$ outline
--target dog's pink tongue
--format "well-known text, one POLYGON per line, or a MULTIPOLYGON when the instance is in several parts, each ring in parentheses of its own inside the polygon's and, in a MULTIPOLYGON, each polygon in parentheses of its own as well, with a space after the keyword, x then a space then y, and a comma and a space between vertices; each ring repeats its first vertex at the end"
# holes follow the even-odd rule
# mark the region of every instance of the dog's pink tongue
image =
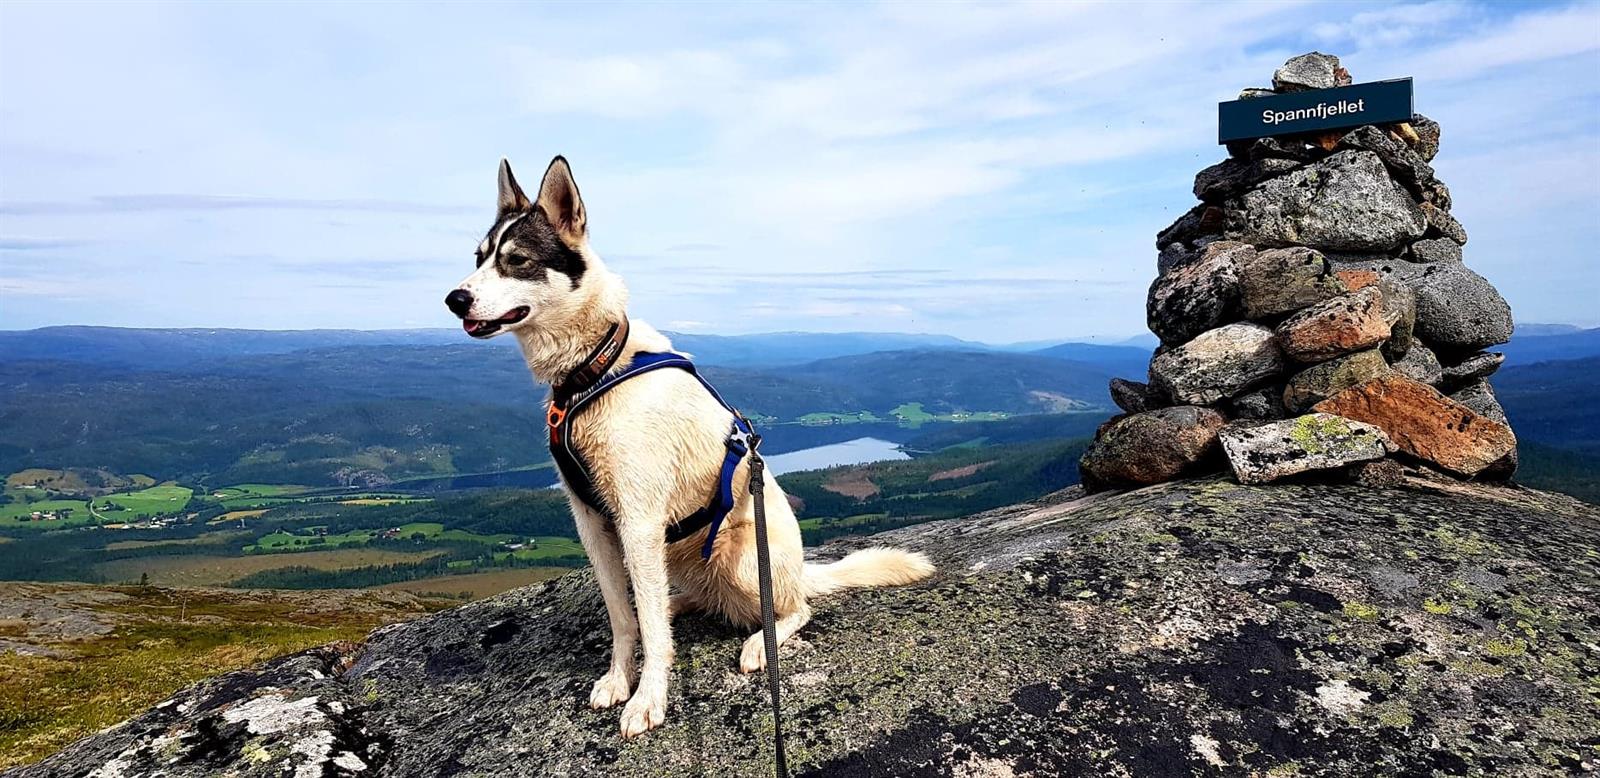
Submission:
POLYGON ((463 322, 464 331, 470 334, 475 332, 480 329, 481 329, 482 323, 478 321, 470 319, 465 319, 463 322))

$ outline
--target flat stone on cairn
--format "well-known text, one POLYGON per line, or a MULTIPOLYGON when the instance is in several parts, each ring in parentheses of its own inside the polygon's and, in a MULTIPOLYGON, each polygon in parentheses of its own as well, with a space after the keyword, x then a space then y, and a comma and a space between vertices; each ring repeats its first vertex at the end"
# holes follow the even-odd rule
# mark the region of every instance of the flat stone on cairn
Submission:
MULTIPOLYGON (((1417 114, 1407 123, 1229 143, 1228 158, 1199 172, 1192 191, 1200 202, 1157 235, 1157 274, 1146 301, 1147 322, 1163 344, 1151 361, 1147 383, 1115 378, 1111 394, 1125 413, 1104 424, 1079 465, 1090 490, 1153 484, 1227 466, 1240 482, 1256 484, 1316 471, 1375 487, 1392 480, 1378 476, 1406 466, 1425 466, 1460 478, 1507 479, 1515 471, 1516 439, 1488 382, 1504 356, 1484 349, 1509 340, 1514 326, 1510 308, 1491 283, 1464 265, 1465 228, 1451 215, 1452 195, 1432 167, 1442 136, 1438 123, 1417 114)), ((1273 74, 1273 89, 1248 88, 1239 99, 1346 86, 1352 81, 1337 57, 1315 52, 1292 58, 1273 74)))

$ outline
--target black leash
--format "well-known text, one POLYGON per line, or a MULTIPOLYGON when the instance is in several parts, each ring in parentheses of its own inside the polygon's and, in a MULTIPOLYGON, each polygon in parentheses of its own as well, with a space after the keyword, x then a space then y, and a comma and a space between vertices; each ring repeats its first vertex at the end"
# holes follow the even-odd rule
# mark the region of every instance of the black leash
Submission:
POLYGON ((759 586, 767 671, 773 715, 775 773, 781 778, 788 776, 781 722, 780 689, 780 672, 778 664, 778 645, 775 621, 775 608, 764 499, 764 461, 757 450, 761 437, 752 433, 749 446, 749 492, 754 502, 754 513, 759 586))

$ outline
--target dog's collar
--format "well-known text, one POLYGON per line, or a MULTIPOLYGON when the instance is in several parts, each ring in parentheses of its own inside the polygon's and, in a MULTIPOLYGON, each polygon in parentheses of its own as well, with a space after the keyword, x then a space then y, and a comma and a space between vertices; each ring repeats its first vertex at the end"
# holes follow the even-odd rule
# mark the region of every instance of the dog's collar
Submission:
POLYGON ((586 358, 561 381, 552 387, 554 406, 565 408, 573 398, 590 390, 615 366, 628 339, 630 327, 628 318, 624 315, 621 320, 611 326, 605 336, 586 358))

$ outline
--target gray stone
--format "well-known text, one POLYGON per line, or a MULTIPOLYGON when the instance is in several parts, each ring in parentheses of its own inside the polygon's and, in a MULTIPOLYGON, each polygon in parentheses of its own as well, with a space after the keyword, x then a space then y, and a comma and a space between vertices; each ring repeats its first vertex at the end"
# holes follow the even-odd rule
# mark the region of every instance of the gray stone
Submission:
POLYGON ((1230 417, 1238 419, 1255 420, 1273 420, 1285 418, 1287 411, 1283 404, 1284 386, 1279 384, 1271 384, 1259 389, 1246 392, 1236 396, 1229 400, 1230 417))
POLYGON ((1158 274, 1164 274, 1178 267, 1188 264, 1198 258, 1200 254, 1199 250, 1193 249, 1182 243, 1175 242, 1160 250, 1157 263, 1158 274))
POLYGON ((1370 151, 1347 150, 1265 182, 1228 204, 1227 236, 1265 247, 1303 245, 1323 250, 1388 252, 1422 237, 1428 224, 1422 210, 1406 191, 1391 179, 1379 157, 1370 151))
POLYGON ((1402 281, 1393 277, 1381 277, 1376 285, 1383 294, 1385 320, 1391 323, 1390 335, 1382 347, 1384 355, 1392 360, 1404 357, 1415 344, 1414 331, 1417 313, 1417 300, 1415 292, 1402 281))
POLYGON ((1464 405, 1483 416, 1504 424, 1509 424, 1506 414, 1488 382, 1483 380, 1476 380, 1449 394, 1451 399, 1464 405))
POLYGON ((1219 204, 1259 183, 1300 167, 1302 163, 1290 159, 1270 158, 1248 161, 1230 157, 1201 171, 1195 177, 1193 192, 1197 199, 1210 203, 1219 204))
MULTIPOLYGON (((1348 132, 1340 139, 1336 148, 1363 150, 1375 153, 1396 180, 1418 197, 1422 197, 1424 191, 1430 190, 1436 179, 1433 168, 1418 154, 1403 142, 1392 137, 1388 131, 1368 124, 1348 132)), ((1446 191, 1443 207, 1448 208, 1448 195, 1446 191)))
POLYGON ((1231 424, 1223 428, 1219 437, 1231 470, 1241 484, 1259 484, 1310 471, 1341 468, 1351 463, 1382 458, 1395 449, 1386 435, 1375 426, 1326 413, 1314 413, 1287 420, 1265 423, 1231 424))
POLYGON ((1238 264, 1255 253, 1254 247, 1242 243, 1221 241, 1208 244, 1196 259, 1160 275, 1152 284, 1147 299, 1147 318, 1149 329, 1165 343, 1179 344, 1202 332, 1240 318, 1238 264))
POLYGON ((1114 402, 1126 413, 1138 413, 1159 408, 1168 404, 1163 396, 1145 383, 1127 380, 1120 378, 1113 378, 1110 383, 1110 393, 1114 402))
POLYGON ((1390 367, 1378 349, 1368 349, 1320 363, 1297 373, 1289 379, 1282 396, 1282 404, 1291 413, 1303 413, 1313 405, 1347 388, 1357 385, 1388 371, 1390 367))
POLYGON ((1385 316, 1382 291, 1376 286, 1369 286, 1352 293, 1333 298, 1300 311, 1279 324, 1275 331, 1282 350, 1290 358, 1303 363, 1315 363, 1378 345, 1387 338, 1392 328, 1385 316))
POLYGON ((1304 247, 1267 250, 1241 256, 1238 266, 1244 314, 1248 319, 1259 320, 1290 313, 1345 293, 1347 288, 1334 274, 1330 264, 1320 252, 1304 247))
POLYGON ((1348 73, 1344 73, 1338 57, 1317 52, 1312 52, 1291 58, 1281 67, 1276 70, 1273 76, 1273 87, 1278 93, 1296 92, 1331 88, 1350 83, 1348 73))
POLYGON ((1411 126, 1418 136, 1416 151, 1425 161, 1431 162, 1438 153, 1441 136, 1441 129, 1438 123, 1421 114, 1414 114, 1410 122, 1411 126))
POLYGON ((1510 307, 1494 287, 1487 280, 1460 263, 1425 264, 1423 273, 1409 282, 1417 297, 1417 313, 1416 334, 1436 349, 1456 352, 1477 350, 1509 341, 1513 331, 1513 321, 1510 307))
POLYGON ((1392 364, 1394 370, 1417 382, 1437 386, 1443 377, 1443 370, 1437 357, 1431 349, 1419 343, 1413 345, 1403 357, 1392 364))
POLYGON ((1222 235, 1226 222, 1226 216, 1222 208, 1212 205, 1202 203, 1193 207, 1157 235, 1156 246, 1158 251, 1174 243, 1189 244, 1202 237, 1222 235))
POLYGON ((1159 483, 1201 470, 1211 465, 1215 458, 1217 433, 1226 422, 1220 413, 1211 409, 1192 406, 1176 406, 1128 415, 1105 427, 1080 460, 1080 469, 1085 487, 1093 491, 1159 483))
POLYGON ((1252 87, 1241 90, 1237 99, 1242 100, 1248 100, 1274 96, 1278 93, 1269 88, 1264 88, 1252 87))
POLYGON ((1424 216, 1426 227, 1426 236, 1431 237, 1443 237, 1448 238, 1460 245, 1465 245, 1469 239, 1464 228, 1447 210, 1429 202, 1424 202, 1419 206, 1424 216))
MULTIPOLYGON (((790 764, 795 776, 1018 775, 1385 775, 1442 773, 1519 776, 1583 773, 1595 715, 1592 674, 1600 639, 1600 559, 1573 551, 1600 547, 1600 509, 1562 495, 1472 483, 1433 484, 1421 473, 1397 478, 1393 490, 1324 483, 1242 486, 1221 478, 1185 480, 1126 493, 1088 496, 1074 488, 995 511, 829 542, 807 554, 818 563, 875 544, 925 552, 938 568, 935 579, 910 587, 841 593, 812 601, 816 619, 780 651, 790 764), (1372 581, 1380 570, 1398 570, 1419 580, 1424 591, 1389 592, 1372 581), (1472 567, 1508 570, 1511 586, 1475 585, 1472 567), (1537 612, 1535 639, 1516 625, 1530 606, 1537 612)), ((632 741, 617 737, 618 710, 589 710, 589 685, 606 669, 607 621, 592 571, 584 570, 376 631, 363 641, 316 648, 198 683, 35 764, 13 768, 15 778, 110 775, 182 778, 348 775, 355 755, 369 776, 770 776, 771 728, 762 678, 735 672, 744 631, 701 613, 674 619, 675 659, 664 726, 632 741), (291 727, 250 734, 247 721, 275 701, 306 712, 291 727)))
POLYGON ((1462 246, 1449 238, 1432 238, 1415 242, 1407 249, 1407 258, 1411 261, 1422 264, 1449 262, 1461 262, 1463 257, 1462 246))
POLYGON ((1361 462, 1353 467, 1351 475, 1354 482, 1368 488, 1394 488, 1402 485, 1405 480, 1405 468, 1393 459, 1386 458, 1361 462))
POLYGON ((1238 322, 1207 331, 1153 359, 1150 368, 1153 386, 1176 402, 1202 405, 1215 403, 1266 382, 1284 371, 1286 363, 1271 329, 1255 324, 1238 322))
POLYGON ((1477 380, 1485 378, 1495 373, 1505 361, 1505 354, 1498 352, 1475 352, 1454 363, 1443 367, 1443 382, 1446 387, 1462 386, 1477 380))

